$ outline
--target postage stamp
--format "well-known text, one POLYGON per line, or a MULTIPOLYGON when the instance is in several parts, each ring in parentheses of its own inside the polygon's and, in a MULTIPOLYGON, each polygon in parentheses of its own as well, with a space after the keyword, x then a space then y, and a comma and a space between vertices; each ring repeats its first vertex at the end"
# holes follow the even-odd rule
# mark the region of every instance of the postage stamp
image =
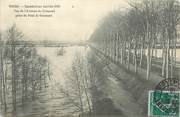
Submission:
POLYGON ((180 116, 179 111, 180 113, 179 103, 180 105, 180 98, 179 83, 179 79, 173 78, 169 79, 166 79, 160 82, 155 88, 155 90, 149 91, 148 108, 148 117, 178 117, 180 116))

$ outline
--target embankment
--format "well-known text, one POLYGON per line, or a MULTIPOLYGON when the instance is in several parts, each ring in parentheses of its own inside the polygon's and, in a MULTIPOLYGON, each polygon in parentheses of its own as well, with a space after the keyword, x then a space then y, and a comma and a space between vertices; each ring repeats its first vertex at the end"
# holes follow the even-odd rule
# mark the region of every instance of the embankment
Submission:
MULTIPOLYGON (((130 117, 146 117, 148 113, 148 93, 150 90, 154 90, 155 87, 163 78, 159 76, 159 75, 155 73, 151 73, 150 78, 146 80, 146 70, 139 68, 138 69, 138 73, 136 73, 135 74, 133 65, 130 66, 130 70, 128 70, 123 66, 117 63, 115 64, 107 58, 105 57, 100 53, 95 50, 93 50, 94 56, 96 56, 96 60, 98 61, 99 66, 101 66, 102 71, 100 72, 103 72, 104 86, 103 84, 99 86, 99 90, 100 90, 106 95, 102 98, 107 98, 112 100, 113 105, 118 109, 122 111, 123 114, 120 116, 125 117, 125 116, 130 117)), ((99 78, 102 77, 99 74, 99 78)))

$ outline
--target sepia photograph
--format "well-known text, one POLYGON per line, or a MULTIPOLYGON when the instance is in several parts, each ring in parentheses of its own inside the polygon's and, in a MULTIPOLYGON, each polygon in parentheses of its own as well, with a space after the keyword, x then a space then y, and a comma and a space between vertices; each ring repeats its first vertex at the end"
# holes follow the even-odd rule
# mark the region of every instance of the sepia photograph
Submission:
POLYGON ((0 0, 0 117, 180 117, 180 0, 0 0))

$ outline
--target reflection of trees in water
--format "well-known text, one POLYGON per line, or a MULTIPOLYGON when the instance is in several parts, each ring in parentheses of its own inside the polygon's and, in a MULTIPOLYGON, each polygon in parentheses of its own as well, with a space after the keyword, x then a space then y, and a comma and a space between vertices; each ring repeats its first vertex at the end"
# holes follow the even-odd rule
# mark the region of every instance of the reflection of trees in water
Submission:
POLYGON ((14 42, 17 41, 21 41, 25 39, 25 38, 22 32, 17 29, 15 25, 13 25, 1 38, 0 42, 4 42, 0 48, 0 86, 1 110, 4 110, 5 113, 13 112, 13 114, 16 114, 18 106, 25 106, 25 105, 27 101, 25 100, 34 100, 36 97, 38 92, 36 91, 41 90, 41 88, 47 84, 46 81, 47 77, 50 77, 49 73, 49 69, 48 62, 46 58, 40 57, 37 53, 36 49, 32 47, 28 47, 25 42, 21 47, 15 45, 14 42), (11 43, 11 45, 7 44, 5 43, 11 43))
POLYGON ((64 88, 60 87, 61 92, 64 96, 65 99, 64 104, 65 107, 69 107, 68 109, 72 108, 71 113, 71 117, 72 115, 79 116, 88 116, 93 115, 91 116, 100 115, 112 115, 116 114, 118 115, 122 113, 114 107, 113 104, 112 100, 110 98, 106 98, 105 94, 99 89, 104 82, 105 84, 103 75, 105 74, 102 68, 106 66, 99 65, 97 58, 90 52, 89 52, 84 55, 86 53, 76 53, 75 57, 73 61, 72 67, 68 73, 67 71, 67 78, 66 83, 64 88))
POLYGON ((91 86, 90 77, 87 69, 89 68, 88 65, 88 63, 86 59, 83 55, 82 53, 76 53, 76 55, 74 59, 72 65, 72 69, 71 67, 70 72, 67 73, 68 80, 66 82, 66 88, 61 90, 66 97, 67 97, 65 101, 66 105, 66 106, 71 105, 72 109, 72 114, 78 115, 76 114, 82 115, 82 116, 86 114, 90 114, 92 111, 92 105, 91 94, 90 90, 91 86))

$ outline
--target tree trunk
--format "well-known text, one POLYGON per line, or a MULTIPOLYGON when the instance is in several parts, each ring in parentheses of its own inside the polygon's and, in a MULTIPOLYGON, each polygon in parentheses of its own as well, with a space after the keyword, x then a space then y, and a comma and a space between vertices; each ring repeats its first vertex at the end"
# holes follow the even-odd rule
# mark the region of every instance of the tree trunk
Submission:
POLYGON ((23 63, 22 70, 23 74, 22 83, 22 105, 24 105, 24 101, 26 90, 25 92, 25 88, 26 86, 25 87, 26 83, 26 75, 25 71, 26 73, 25 69, 26 71, 25 64, 25 57, 23 55, 23 63))
POLYGON ((140 52, 140 61, 139 66, 142 67, 143 54, 143 50, 144 48, 142 44, 140 52))
POLYGON ((135 46, 134 44, 133 51, 133 61, 132 62, 134 66, 135 64, 135 46))
POLYGON ((170 74, 170 78, 173 78, 173 62, 174 64, 173 56, 174 58, 173 53, 173 47, 169 50, 171 50, 171 68, 170 72, 171 70, 170 74))
POLYGON ((0 54, 1 54, 1 68, 2 82, 2 95, 3 93, 2 97, 4 108, 4 110, 5 114, 7 110, 6 97, 6 86, 5 79, 4 66, 3 55, 2 50, 0 54))
POLYGON ((111 52, 110 43, 111 39, 110 41, 110 37, 109 35, 108 42, 108 56, 110 59, 111 52))
MULTIPOLYGON (((155 39, 152 40, 152 44, 150 49, 150 68, 149 68, 151 72, 152 64, 154 63, 152 62, 153 56, 154 55, 155 39)), ((155 37, 154 37, 155 38, 155 37)))
POLYGON ((114 46, 115 44, 115 51, 114 56, 115 54, 114 61, 116 64, 117 60, 117 35, 116 33, 114 38, 115 40, 114 46))
POLYGON ((121 42, 121 64, 123 64, 123 44, 121 42))
POLYGON ((176 66, 176 50, 177 38, 177 31, 175 31, 175 35, 174 48, 174 66, 176 66))
POLYGON ((135 43, 134 52, 134 61, 135 69, 135 73, 137 73, 137 47, 136 49, 137 44, 136 46, 137 43, 135 43))
POLYGON ((131 48, 131 44, 129 42, 128 53, 128 61, 127 66, 128 64, 127 68, 129 71, 130 62, 130 58, 131 48))
MULTIPOLYGON (((0 97, 0 102, 1 100, 0 105, 1 103, 0 108, 2 111, 3 98, 3 89, 2 91, 3 87, 2 83, 3 79, 2 81, 3 77, 2 72, 2 66, 0 66, 0 94, 1 94, 0 97)), ((0 65, 2 64, 2 51, 0 47, 0 65)))
POLYGON ((150 48, 148 43, 147 50, 147 72, 146 76, 147 80, 149 79, 150 75, 150 48))
POLYGON ((48 62, 48 77, 50 81, 51 79, 50 70, 50 66, 48 62))
POLYGON ((166 53, 167 51, 166 56, 166 78, 170 77, 169 76, 169 53, 170 55, 169 51, 170 53, 169 49, 170 45, 170 40, 168 38, 167 49, 166 53))
POLYGON ((6 100, 7 96, 6 98, 7 88, 7 75, 8 71, 7 60, 5 58, 5 70, 4 77, 4 81, 3 86, 4 84, 3 88, 4 86, 4 94, 5 92, 4 96, 5 106, 4 104, 5 109, 5 113, 7 110, 7 102, 6 104, 7 100, 6 102, 7 98, 6 100))
POLYGON ((119 48, 120 44, 119 46, 120 42, 120 41, 118 33, 117 34, 117 63, 119 63, 119 48))
POLYGON ((163 61, 162 66, 162 74, 161 72, 162 77, 165 77, 165 73, 166 59, 166 55, 165 42, 163 42, 162 56, 162 63, 163 61))
POLYGON ((12 47, 11 54, 12 68, 12 98, 13 110, 13 114, 17 113, 16 112, 16 75, 15 68, 16 70, 15 66, 15 62, 16 64, 15 59, 15 48, 14 41, 12 38, 12 47))

